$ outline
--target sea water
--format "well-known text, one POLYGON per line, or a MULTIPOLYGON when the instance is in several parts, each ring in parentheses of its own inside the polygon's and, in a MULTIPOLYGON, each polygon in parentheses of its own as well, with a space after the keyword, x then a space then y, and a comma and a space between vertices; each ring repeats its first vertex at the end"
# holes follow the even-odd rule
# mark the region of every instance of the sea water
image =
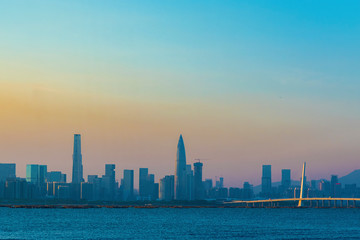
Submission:
POLYGON ((201 208, 179 209, 168 208, 140 209, 135 208, 115 209, 102 208, 96 209, 22 209, 0 208, 0 239, 360 239, 360 209, 241 209, 213 208, 201 208))

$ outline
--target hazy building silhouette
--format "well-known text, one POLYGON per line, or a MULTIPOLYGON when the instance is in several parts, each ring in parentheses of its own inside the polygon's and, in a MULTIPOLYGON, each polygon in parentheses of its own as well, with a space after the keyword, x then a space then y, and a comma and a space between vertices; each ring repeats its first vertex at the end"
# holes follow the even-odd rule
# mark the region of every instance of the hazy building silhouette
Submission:
POLYGON ((204 180, 203 185, 205 193, 205 198, 209 198, 210 196, 211 189, 213 188, 213 180, 211 179, 205 179, 205 182, 204 180))
POLYGON ((115 196, 116 185, 115 178, 115 164, 106 164, 105 167, 105 175, 102 176, 102 183, 104 191, 104 195, 103 199, 106 200, 114 200, 115 196))
POLYGON ((93 186, 93 195, 92 199, 95 200, 103 200, 104 192, 104 190, 102 182, 102 178, 99 178, 98 175, 88 175, 88 183, 91 183, 93 186))
POLYGON ((262 168, 262 195, 265 197, 270 197, 272 188, 271 170, 271 165, 263 165, 262 168))
POLYGON ((75 184, 79 184, 84 181, 83 178, 83 167, 82 163, 81 144, 81 135, 79 134, 74 134, 74 139, 73 158, 73 164, 72 179, 72 183, 75 184))
POLYGON ((200 200, 204 199, 204 190, 202 178, 202 173, 203 163, 199 162, 195 162, 197 163, 194 163, 194 199, 196 200, 200 200))
POLYGON ((252 185, 248 182, 244 182, 243 187, 242 198, 245 199, 249 199, 253 198, 253 189, 252 185))
POLYGON ((191 167, 191 164, 187 164, 189 165, 186 165, 186 197, 185 199, 189 201, 194 200, 194 176, 193 171, 191 167))
POLYGON ((229 198, 233 199, 237 199, 241 198, 242 194, 242 192, 240 188, 238 188, 230 187, 229 190, 229 198))
POLYGON ((47 172, 47 165, 29 164, 28 164, 26 168, 26 181, 31 183, 34 184, 45 184, 46 180, 47 172))
POLYGON ((122 185, 122 199, 125 201, 129 201, 134 200, 134 170, 124 170, 122 185))
POLYGON ((186 200, 187 198, 186 194, 187 192, 186 188, 187 188, 186 164, 186 156, 184 143, 182 135, 180 135, 177 147, 176 163, 175 176, 175 199, 178 200, 186 200))
POLYGON ((148 183, 148 168, 139 168, 139 194, 142 199, 147 198, 149 196, 148 183))
POLYGON ((316 191, 317 189, 318 191, 318 185, 319 185, 317 180, 312 180, 311 179, 310 184, 311 189, 316 191))
POLYGON ((139 199, 142 200, 155 200, 159 198, 159 184, 155 183, 155 175, 153 174, 149 174, 148 172, 148 168, 139 168, 139 199))
POLYGON ((223 188, 224 186, 224 178, 222 177, 220 177, 219 180, 216 181, 215 187, 218 188, 223 188))
POLYGON ((32 183, 38 183, 39 177, 39 168, 37 164, 28 164, 26 167, 26 181, 32 183))
POLYGON ((31 184, 28 183, 26 179, 20 178, 9 178, 6 180, 5 187, 5 193, 4 195, 6 199, 15 200, 19 200, 30 199, 32 198, 31 191, 31 184))
POLYGON ((289 169, 282 169, 282 173, 281 184, 285 189, 289 188, 291 185, 291 170, 289 169))
POLYGON ((47 173, 47 182, 53 182, 66 183, 66 174, 64 174, 60 171, 52 171, 47 173))
POLYGON ((69 185, 65 184, 58 184, 57 187, 57 198, 62 199, 70 199, 71 195, 71 189, 69 185))
POLYGON ((171 176, 165 176, 164 178, 160 179, 159 188, 159 199, 165 201, 170 201, 174 199, 174 175, 169 175, 171 176))
POLYGON ((156 200, 158 197, 158 193, 157 195, 158 189, 156 192, 155 189, 155 175, 153 174, 148 174, 146 184, 147 182, 147 187, 146 187, 148 194, 148 195, 147 199, 150 200, 156 200))
POLYGON ((321 180, 320 181, 319 185, 319 189, 322 193, 322 196, 325 197, 329 197, 330 195, 331 190, 331 186, 330 182, 324 179, 323 179, 321 180))
POLYGON ((16 164, 12 163, 0 163, 0 182, 5 182, 7 178, 15 178, 16 176, 16 164))
POLYGON ((159 183, 154 183, 152 195, 152 200, 158 200, 159 198, 159 183))
POLYGON ((86 200, 89 201, 93 200, 94 196, 93 189, 93 184, 91 183, 82 182, 81 185, 81 193, 80 197, 82 200, 86 200))
MULTIPOLYGON (((330 191, 330 195, 331 197, 335 197, 339 195, 338 182, 338 176, 336 175, 332 175, 331 178, 330 187, 331 185, 330 191)), ((340 187, 341 189, 341 186, 340 187)))

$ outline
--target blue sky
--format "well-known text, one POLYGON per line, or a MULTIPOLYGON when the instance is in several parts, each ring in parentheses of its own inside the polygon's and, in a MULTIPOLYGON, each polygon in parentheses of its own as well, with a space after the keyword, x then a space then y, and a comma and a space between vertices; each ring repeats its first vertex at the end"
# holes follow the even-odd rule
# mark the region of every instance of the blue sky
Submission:
MULTIPOLYGON (((347 97, 356 97, 359 86, 358 75, 360 22, 358 14, 360 7, 358 1, 270 1, 228 1, 224 3, 219 1, 182 1, 177 3, 169 1, 74 1, 70 2, 58 1, 6 1, 1 3, 2 40, 3 58, 31 60, 34 65, 45 65, 57 72, 63 71, 70 74, 81 72, 98 75, 105 73, 114 75, 125 72, 145 79, 148 72, 155 73, 151 81, 161 83, 169 79, 162 79, 160 72, 165 72, 167 78, 174 74, 174 80, 196 89, 192 94, 206 95, 203 85, 207 85, 210 94, 227 94, 231 92, 253 92, 283 94, 295 94, 300 96, 347 97), (73 61, 73 66, 68 65, 69 61, 73 61)), ((102 86, 105 92, 110 87, 123 84, 117 78, 114 83, 99 76, 93 80, 95 87, 102 86)), ((78 85, 89 79, 79 79, 78 85)))
MULTIPOLYGON (((360 117, 359 109, 360 73, 360 1, 103 1, 22 1, 14 0, 0 2, 0 82, 4 84, 2 90, 18 100, 28 95, 27 102, 37 105, 34 95, 43 97, 41 101, 58 106, 62 102, 82 102, 91 109, 91 102, 101 102, 108 106, 124 101, 123 107, 141 113, 145 108, 152 109, 146 104, 155 104, 156 116, 146 115, 155 118, 173 119, 177 116, 193 116, 196 111, 190 107, 200 105, 202 116, 196 121, 204 121, 210 117, 222 116, 212 128, 220 129, 225 125, 241 129, 235 122, 251 118, 253 131, 276 121, 275 128, 280 128, 282 120, 299 129, 306 126, 314 130, 324 123, 328 130, 344 126, 343 130, 332 137, 339 140, 340 152, 350 152, 349 165, 354 163, 358 153, 355 147, 349 147, 349 142, 358 139, 358 135, 347 135, 360 117), (160 106, 170 109, 176 106, 183 109, 181 113, 166 111, 160 106), (59 95, 56 99, 51 94, 55 92, 59 95)), ((314 131, 313 136, 319 143, 328 137, 314 131)), ((185 126, 177 126, 184 131, 192 132, 185 126)), ((176 126, 177 122, 172 125, 174 133, 176 126)), ((229 158, 235 158, 234 154, 229 154, 229 158)), ((141 125, 145 130, 150 126, 141 125)), ((317 161, 325 162, 325 157, 317 161)), ((299 160, 292 163, 298 166, 299 160)))

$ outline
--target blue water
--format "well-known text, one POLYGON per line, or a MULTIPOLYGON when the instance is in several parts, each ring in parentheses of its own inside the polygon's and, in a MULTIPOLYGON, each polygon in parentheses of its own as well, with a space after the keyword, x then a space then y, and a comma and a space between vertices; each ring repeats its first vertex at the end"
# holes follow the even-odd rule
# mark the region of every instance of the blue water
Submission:
POLYGON ((0 239, 360 239, 360 209, 137 209, 131 208, 125 209, 20 209, 0 208, 0 239))

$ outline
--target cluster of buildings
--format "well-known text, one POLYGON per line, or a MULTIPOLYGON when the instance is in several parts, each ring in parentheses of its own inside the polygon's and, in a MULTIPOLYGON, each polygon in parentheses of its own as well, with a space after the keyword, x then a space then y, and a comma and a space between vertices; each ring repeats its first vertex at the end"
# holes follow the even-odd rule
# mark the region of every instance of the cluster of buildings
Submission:
MULTIPOLYGON (((214 199, 236 199, 247 200, 257 198, 289 198, 298 197, 300 193, 300 186, 293 185, 291 179, 291 169, 282 169, 282 177, 280 186, 274 187, 272 181, 271 165, 263 165, 261 191, 258 195, 254 194, 252 185, 247 182, 243 183, 243 188, 224 187, 224 180, 222 176, 213 183, 212 179, 203 179, 203 164, 200 160, 192 165, 187 163, 184 141, 181 134, 178 142, 175 166, 175 174, 165 176, 156 182, 155 175, 150 173, 148 168, 140 168, 138 172, 139 182, 138 189, 134 188, 134 170, 128 169, 123 170, 123 177, 120 181, 116 180, 115 164, 105 164, 105 174, 101 176, 88 174, 86 182, 83 176, 83 170, 81 146, 81 138, 80 134, 74 134, 72 181, 67 182, 67 175, 59 171, 48 171, 47 165, 31 164, 26 165, 26 178, 16 177, 16 165, 12 163, 0 163, 0 199, 17 200, 29 200, 50 199, 96 201, 154 201, 158 200, 165 201, 192 201, 214 199)), ((330 181, 324 180, 312 181, 305 186, 307 197, 360 197, 360 191, 355 184, 342 186, 338 181, 337 176, 332 176, 330 181)))
MULTIPOLYGON (((340 183, 337 175, 332 175, 330 181, 326 180, 326 179, 306 181, 306 176, 305 179, 305 183, 303 197, 314 198, 314 197, 351 198, 356 198, 360 197, 360 188, 355 185, 357 184, 345 184, 344 186, 340 183)), ((298 184, 293 184, 293 181, 291 179, 291 169, 282 169, 281 174, 281 184, 276 187, 272 185, 271 165, 262 165, 262 174, 261 191, 258 197, 265 198, 298 198, 300 195, 300 180, 298 184)))
POLYGON ((253 198, 252 187, 249 183, 245 183, 243 189, 239 188, 224 188, 224 180, 221 176, 213 185, 213 179, 202 179, 203 165, 200 161, 196 162, 192 165, 186 163, 186 156, 185 147, 182 135, 181 134, 178 142, 175 169, 175 174, 165 176, 156 183, 154 174, 149 173, 148 168, 140 168, 138 173, 139 181, 138 190, 134 186, 134 170, 128 169, 123 170, 123 177, 120 181, 116 181, 115 164, 105 164, 105 174, 101 176, 95 175, 88 175, 86 182, 83 176, 83 169, 81 147, 81 135, 75 133, 74 138, 72 181, 67 183, 67 175, 59 171, 52 171, 48 172, 47 165, 29 164, 26 167, 26 178, 22 178, 16 177, 16 164, 0 163, 0 199, 17 200, 28 200, 49 199, 99 201, 153 201, 157 200, 168 201, 176 200, 183 201, 188 201, 210 199, 240 198, 247 199, 253 198))

